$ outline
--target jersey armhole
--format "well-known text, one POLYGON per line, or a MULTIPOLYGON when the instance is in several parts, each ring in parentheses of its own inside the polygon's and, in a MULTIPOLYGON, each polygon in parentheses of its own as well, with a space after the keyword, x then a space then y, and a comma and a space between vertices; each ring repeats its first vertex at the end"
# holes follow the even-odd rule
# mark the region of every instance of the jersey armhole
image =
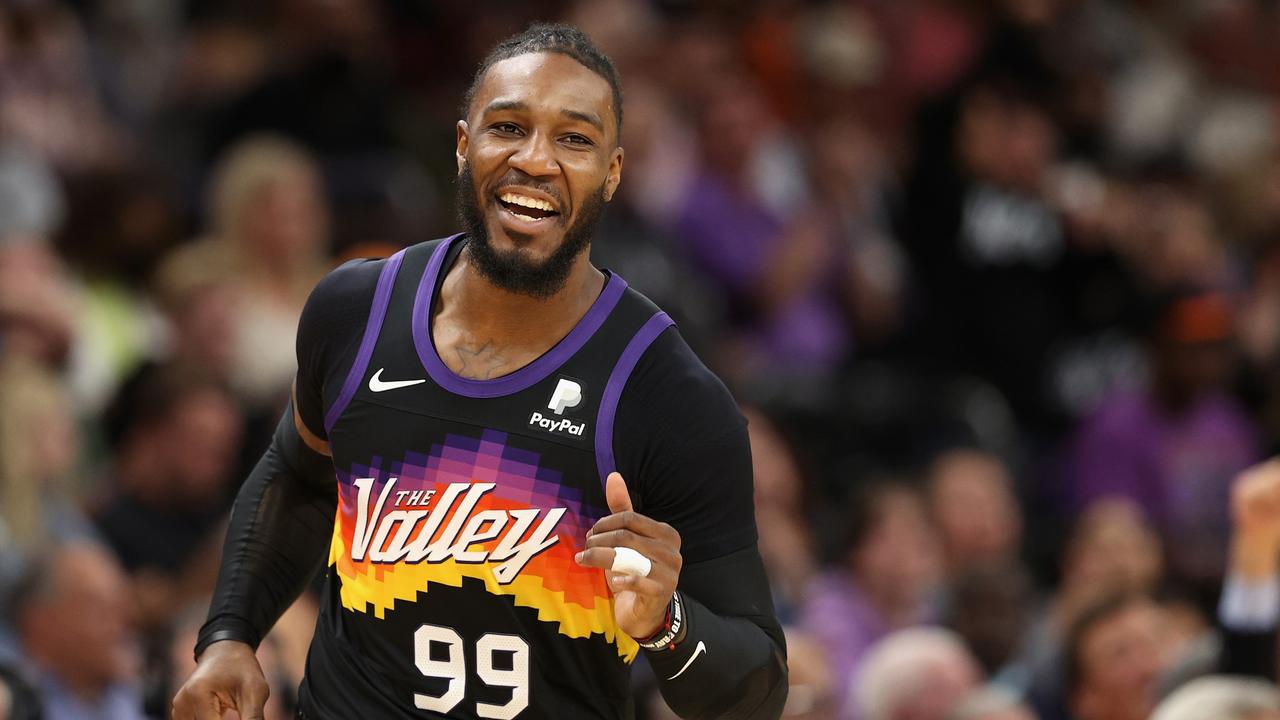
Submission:
POLYGON ((661 333, 675 324, 665 312, 658 312, 651 317, 636 333, 623 350, 607 381, 598 412, 595 437, 595 452, 600 481, 603 486, 608 476, 616 470, 613 432, 619 402, 624 389, 639 360, 661 333))
POLYGON ((349 371, 340 393, 334 402, 327 410, 324 417, 324 429, 327 436, 331 434, 333 428, 355 395, 369 363, 387 311, 396 275, 404 257, 406 250, 401 250, 388 258, 379 276, 368 319, 357 354, 349 371))
POLYGON ((299 410, 297 398, 297 382, 296 377, 291 388, 290 408, 292 412, 292 417, 295 428, 299 436, 307 447, 318 454, 328 457, 332 455, 329 443, 315 433, 308 427, 299 410))

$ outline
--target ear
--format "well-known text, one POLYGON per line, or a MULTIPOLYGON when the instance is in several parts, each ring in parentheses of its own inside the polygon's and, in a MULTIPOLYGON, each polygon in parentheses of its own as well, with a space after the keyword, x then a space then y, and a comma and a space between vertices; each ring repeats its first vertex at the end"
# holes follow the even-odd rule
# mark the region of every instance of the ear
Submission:
POLYGON ((613 150, 604 189, 604 201, 610 202, 620 183, 624 156, 624 150, 619 146, 613 150))
POLYGON ((458 120, 456 127, 456 148, 455 152, 458 172, 461 173, 465 166, 466 162, 466 154, 469 144, 468 126, 466 120, 458 120))

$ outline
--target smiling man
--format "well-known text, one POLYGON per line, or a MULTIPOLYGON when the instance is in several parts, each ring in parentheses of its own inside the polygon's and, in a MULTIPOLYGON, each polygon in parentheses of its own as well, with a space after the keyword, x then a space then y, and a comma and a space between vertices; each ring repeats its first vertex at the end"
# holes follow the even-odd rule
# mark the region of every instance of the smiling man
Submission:
POLYGON ((258 642, 326 560, 323 604, 300 693, 301 718, 630 718, 629 665, 644 652, 670 707, 685 718, 777 718, 787 695, 785 648, 756 546, 750 454, 744 420, 726 389, 694 356, 666 315, 614 274, 593 267, 588 252, 595 226, 622 179, 622 100, 614 67, 582 33, 570 27, 538 25, 496 46, 477 71, 457 126, 458 209, 464 233, 409 248, 386 260, 353 262, 335 271, 316 288, 300 321, 295 395, 269 449, 237 498, 215 598, 196 647, 198 667, 174 700, 174 718, 210 720, 233 708, 249 720, 260 718, 267 686, 253 653, 258 642))

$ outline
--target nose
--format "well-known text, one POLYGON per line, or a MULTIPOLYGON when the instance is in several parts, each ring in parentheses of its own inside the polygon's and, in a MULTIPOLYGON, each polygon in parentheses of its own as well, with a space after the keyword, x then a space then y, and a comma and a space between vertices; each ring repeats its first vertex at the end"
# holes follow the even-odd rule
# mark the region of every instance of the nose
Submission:
POLYGON ((551 138, 545 133, 535 131, 525 136, 524 140, 509 159, 508 164, 513 168, 519 170, 532 177, 544 177, 559 174, 560 169, 555 156, 551 138))

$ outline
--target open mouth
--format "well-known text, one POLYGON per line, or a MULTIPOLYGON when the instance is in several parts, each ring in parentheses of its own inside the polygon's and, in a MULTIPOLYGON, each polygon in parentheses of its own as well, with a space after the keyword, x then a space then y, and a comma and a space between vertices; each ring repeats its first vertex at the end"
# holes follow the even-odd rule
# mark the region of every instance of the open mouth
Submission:
POLYGON ((560 214, 552 204, 545 200, 511 192, 504 192, 497 199, 504 209, 519 219, 530 222, 556 217, 560 214))

